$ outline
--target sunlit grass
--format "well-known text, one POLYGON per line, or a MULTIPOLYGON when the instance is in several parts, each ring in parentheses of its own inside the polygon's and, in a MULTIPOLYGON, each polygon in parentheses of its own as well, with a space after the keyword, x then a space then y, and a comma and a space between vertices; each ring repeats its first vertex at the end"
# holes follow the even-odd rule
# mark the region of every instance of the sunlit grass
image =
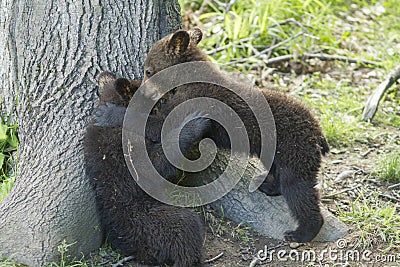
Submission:
POLYGON ((9 258, 3 257, 0 254, 0 267, 26 267, 26 265, 20 264, 15 261, 14 260, 9 258))
POLYGON ((15 177, 13 176, 9 177, 7 177, 3 178, 3 180, 0 184, 0 202, 9 194, 13 186, 15 181, 15 177))
MULTIPOLYGON (((263 1, 246 0, 242 1, 236 1, 227 11, 227 6, 219 5, 209 0, 204 7, 208 11, 199 15, 198 18, 204 28, 206 28, 208 33, 203 45, 208 49, 224 46, 228 47, 222 52, 214 55, 220 63, 227 62, 234 58, 241 58, 250 56, 256 50, 260 51, 274 42, 278 42, 298 33, 303 32, 311 35, 318 36, 319 40, 306 37, 301 38, 279 48, 273 53, 284 54, 293 52, 293 49, 300 50, 308 50, 311 46, 324 44, 324 47, 334 47, 337 41, 330 31, 326 30, 329 25, 334 22, 333 10, 332 1, 318 1, 314 0, 308 1, 290 1, 286 0, 274 1, 263 1), (291 18, 303 24, 302 25, 291 22, 280 24, 282 21, 291 18)), ((184 10, 193 10, 202 6, 206 2, 200 1, 181 1, 184 10)))
POLYGON ((348 1, 316 0, 302 1, 298 0, 258 1, 253 0, 233 1, 189 1, 179 0, 184 14, 191 18, 194 12, 199 11, 192 23, 206 30, 204 40, 200 43, 218 63, 231 63, 237 68, 245 72, 254 62, 258 65, 265 65, 267 58, 282 55, 321 52, 378 61, 382 62, 385 68, 390 69, 400 60, 400 54, 396 52, 400 47, 396 47, 397 41, 400 35, 400 14, 398 6, 394 1, 368 1, 348 1), (342 22, 347 19, 352 19, 353 13, 358 16, 350 29, 342 22), (261 52, 267 48, 286 40, 288 41, 274 49, 271 54, 261 52), (245 58, 245 62, 236 62, 245 58))
POLYGON ((400 182, 400 150, 399 150, 386 155, 380 160, 377 175, 383 180, 388 181, 386 182, 396 183, 400 182))
POLYGON ((362 89, 354 87, 345 82, 337 83, 328 80, 318 74, 314 74, 314 77, 304 79, 304 89, 293 94, 296 96, 309 107, 314 110, 320 122, 321 126, 330 146, 335 147, 342 147, 353 143, 358 139, 367 139, 369 134, 366 130, 368 128, 368 124, 361 122, 360 117, 363 105, 362 98, 362 89))
POLYGON ((339 217, 344 222, 354 225, 356 230, 353 234, 358 237, 358 242, 356 246, 364 248, 373 247, 380 243, 380 249, 384 252, 400 248, 400 228, 398 227, 400 224, 400 215, 396 210, 395 204, 389 202, 379 205, 375 203, 379 203, 376 195, 366 197, 361 194, 356 200, 351 203, 348 211, 344 211, 339 208, 339 217))

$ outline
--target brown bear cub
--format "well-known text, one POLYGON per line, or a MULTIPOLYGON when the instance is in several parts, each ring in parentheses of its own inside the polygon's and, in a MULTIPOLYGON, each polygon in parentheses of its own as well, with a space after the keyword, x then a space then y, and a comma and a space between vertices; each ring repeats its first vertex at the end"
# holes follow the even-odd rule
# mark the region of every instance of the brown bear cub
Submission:
MULTIPOLYGON (((196 213, 189 209, 167 205, 154 199, 143 191, 136 183, 125 162, 122 144, 122 127, 123 117, 130 99, 137 88, 134 82, 130 82, 125 79, 117 79, 108 72, 101 74, 99 79, 100 93, 100 102, 94 113, 93 122, 88 125, 84 141, 84 147, 86 167, 86 173, 95 189, 97 206, 99 211, 103 231, 112 247, 127 255, 133 255, 135 259, 144 263, 157 265, 167 263, 171 264, 175 267, 192 266, 199 264, 201 259, 201 251, 203 244, 203 227, 200 217, 196 213)), ((207 126, 207 120, 201 119, 192 120, 190 131, 202 133, 207 126)), ((191 132, 184 135, 187 148, 200 139, 200 134, 195 135, 191 132)), ((148 146, 152 153, 160 154, 162 150, 161 145, 150 141, 148 146)), ((164 168, 161 174, 167 176, 172 175, 177 171, 173 168, 164 168)), ((159 157, 155 160, 162 166, 167 166, 168 162, 166 158, 159 157)))
MULTIPOLYGON (((268 177, 258 189, 270 196, 283 195, 289 207, 292 214, 298 221, 298 227, 293 231, 287 231, 284 236, 285 240, 297 242, 307 242, 312 240, 318 233, 323 223, 323 219, 319 206, 319 194, 316 188, 317 178, 322 156, 330 150, 318 122, 314 117, 309 109, 293 98, 281 93, 270 90, 263 90, 263 94, 269 104, 275 121, 277 138, 276 151, 271 170, 273 175, 268 177)), ((230 106, 240 117, 244 123, 250 142, 250 153, 259 156, 261 143, 260 130, 255 117, 251 110, 240 97, 223 87, 218 85, 197 82, 180 86, 174 89, 172 93, 168 93, 168 100, 163 102, 157 113, 160 122, 178 105, 189 99, 199 97, 207 97, 219 100, 230 106)), ((202 37, 202 31, 196 28, 190 31, 180 30, 156 42, 151 49, 147 57, 144 70, 145 81, 158 72, 177 64, 198 61, 207 61, 207 57, 197 45, 202 37)), ((219 148, 227 149, 231 147, 229 137, 221 125, 212 120, 210 127, 204 130, 202 138, 212 138, 219 148)), ((158 94, 149 86, 141 87, 141 93, 148 98, 154 98, 158 94)), ((227 80, 225 75, 215 68, 212 74, 227 80)), ((260 90, 243 85, 246 94, 251 95, 253 90, 260 90)))

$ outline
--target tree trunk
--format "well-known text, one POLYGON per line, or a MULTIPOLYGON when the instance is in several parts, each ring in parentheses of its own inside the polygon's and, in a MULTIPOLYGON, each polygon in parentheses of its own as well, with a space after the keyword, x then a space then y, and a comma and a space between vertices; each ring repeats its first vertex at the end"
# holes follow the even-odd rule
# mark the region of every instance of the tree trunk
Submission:
POLYGON ((77 243, 69 249, 72 255, 93 251, 101 244, 101 234, 98 225, 93 192, 85 178, 82 143, 85 127, 94 104, 97 100, 97 78, 101 70, 108 70, 121 76, 141 78, 142 67, 146 54, 152 43, 167 33, 177 29, 180 24, 179 6, 176 1, 137 0, 125 1, 110 0, 96 1, 36 1, 1 0, 0 6, 0 107, 2 111, 13 112, 18 119, 20 144, 17 180, 10 194, 0 205, 0 254, 14 258, 18 261, 34 267, 57 259, 57 247, 64 239, 68 243, 77 243))

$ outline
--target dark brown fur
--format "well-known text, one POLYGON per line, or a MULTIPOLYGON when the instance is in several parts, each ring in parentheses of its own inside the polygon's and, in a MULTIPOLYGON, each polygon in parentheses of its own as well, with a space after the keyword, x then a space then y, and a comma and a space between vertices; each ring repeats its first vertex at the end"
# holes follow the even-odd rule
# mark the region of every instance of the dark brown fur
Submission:
MULTIPOLYGON (((319 207, 319 194, 315 187, 317 183, 317 175, 321 161, 321 156, 329 151, 329 147, 318 123, 308 108, 293 98, 275 91, 265 90, 263 93, 270 106, 276 125, 277 139, 276 152, 272 167, 273 176, 269 175, 259 189, 269 195, 273 196, 282 194, 285 198, 292 214, 298 220, 298 229, 284 233, 286 241, 307 242, 313 239, 319 231, 323 223, 323 219, 319 207)), ((220 100, 234 109, 244 122, 250 138, 251 154, 259 155, 261 142, 260 137, 260 130, 254 115, 244 101, 228 90, 220 86, 203 83, 196 83, 179 86, 173 96, 160 107, 158 114, 158 121, 161 129, 162 122, 167 114, 180 103, 192 98, 205 96, 220 100)), ((198 28, 191 31, 178 31, 156 42, 149 52, 145 66, 145 81, 158 72, 176 64, 195 61, 207 61, 206 55, 196 45, 201 39, 201 32, 198 28)), ((213 122, 211 126, 203 133, 203 137, 211 137, 220 148, 230 148, 229 137, 224 129, 217 123, 213 122)), ((147 91, 141 91, 146 97, 154 97, 154 91, 147 85, 147 91)), ((244 92, 250 96, 255 93, 247 86, 243 86, 244 92)), ((227 78, 217 70, 213 70, 215 75, 220 75, 221 79, 227 78)))
MULTIPOLYGON (((112 247, 127 255, 133 255, 138 260, 150 264, 157 264, 172 263, 174 267, 193 266, 200 263, 203 240, 203 228, 201 220, 197 214, 189 209, 171 206, 159 202, 146 194, 136 183, 126 166, 122 146, 122 119, 128 103, 134 92, 139 84, 122 78, 117 80, 109 73, 103 73, 100 77, 100 105, 95 109, 94 123, 88 125, 84 141, 86 172, 96 192, 96 199, 103 229, 112 247)), ((149 141, 151 152, 162 155, 160 145, 149 141)), ((162 169, 161 175, 167 176, 175 174, 175 169, 166 167, 162 169)), ((160 166, 168 166, 167 160, 162 157, 154 159, 160 166)), ((201 131, 204 120, 191 125, 201 127, 194 131, 201 131)), ((194 135, 186 135, 190 144, 196 141, 194 135)))

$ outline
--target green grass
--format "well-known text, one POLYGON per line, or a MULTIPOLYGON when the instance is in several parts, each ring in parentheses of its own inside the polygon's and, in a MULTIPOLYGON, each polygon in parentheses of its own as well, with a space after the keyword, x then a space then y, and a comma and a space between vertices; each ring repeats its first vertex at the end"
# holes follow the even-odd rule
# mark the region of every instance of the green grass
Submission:
POLYGON ((84 257, 83 255, 82 258, 78 260, 74 258, 71 258, 68 253, 70 247, 74 245, 75 245, 75 243, 67 244, 68 243, 64 240, 57 248, 57 249, 60 259, 58 262, 53 262, 46 265, 44 266, 49 267, 85 267, 89 266, 87 262, 85 262, 84 257))
POLYGON ((19 143, 17 135, 18 124, 10 122, 10 117, 0 116, 0 202, 6 197, 11 190, 15 180, 16 172, 16 155, 19 143))
POLYGON ((11 259, 7 258, 5 258, 1 257, 1 254, 0 256, 0 267, 24 267, 27 265, 20 264, 11 259))
POLYGON ((0 121, 0 175, 4 177, 9 172, 12 167, 11 161, 12 159, 12 153, 17 150, 19 143, 17 136, 17 132, 18 124, 10 124, 10 122, 2 119, 0 121))
POLYGON ((231 233, 232 238, 238 238, 240 239, 242 243, 247 244, 254 242, 254 239, 250 233, 251 227, 247 226, 246 227, 243 223, 239 223, 234 229, 231 233))
POLYGON ((400 182, 400 151, 398 151, 384 156, 381 160, 379 164, 379 172, 377 173, 380 178, 385 181, 393 183, 397 183, 400 182))
POLYGON ((396 61, 400 62, 400 56, 395 50, 400 31, 400 13, 396 0, 383 1, 383 5, 378 5, 386 8, 382 13, 375 10, 382 10, 376 7, 379 1, 355 1, 311 0, 307 1, 295 0, 267 0, 263 1, 247 0, 237 1, 227 10, 227 5, 220 5, 213 1, 189 1, 179 0, 183 13, 187 15, 192 23, 207 30, 204 39, 201 44, 218 63, 231 64, 244 72, 253 63, 263 66, 268 53, 260 54, 265 48, 286 41, 271 52, 270 57, 292 54, 301 54, 305 52, 322 52, 372 60, 382 61, 385 68, 391 69, 396 61), (357 31, 351 30, 346 30, 346 26, 341 23, 344 17, 352 16, 354 12, 363 10, 359 20, 355 22, 357 31), (244 66, 234 60, 246 58, 244 66), (201 12, 194 18, 192 14, 196 11, 201 12), (379 21, 379 23, 370 23, 371 19, 379 21), (290 38, 299 34, 296 38, 290 38))
MULTIPOLYGON (((332 1, 290 1, 286 0, 276 1, 264 1, 245 0, 241 1, 236 1, 229 11, 224 7, 213 2, 207 2, 206 7, 207 12, 202 13, 198 18, 204 28, 207 28, 208 33, 203 44, 207 51, 211 51, 217 47, 227 46, 225 50, 212 55, 219 63, 227 63, 233 59, 247 58, 260 52, 272 43, 278 43, 292 36, 302 32, 315 36, 319 36, 320 40, 317 41, 317 46, 323 45, 327 48, 336 46, 336 40, 330 31, 326 31, 327 26, 335 20, 334 16, 330 16, 332 7, 332 1), (305 27, 300 26, 294 23, 280 24, 279 23, 291 17, 296 21, 304 23, 305 27), (305 23, 309 21, 312 23, 305 23)), ((294 50, 299 51, 308 51, 311 46, 315 45, 316 39, 308 37, 299 36, 299 38, 277 48, 274 54, 291 54, 294 50)), ((203 1, 195 1, 188 4, 180 3, 185 9, 194 9, 205 3, 203 1)), ((258 58, 251 58, 248 63, 255 62, 259 62, 258 58)))
POLYGON ((334 147, 346 146, 348 144, 352 143, 357 137, 357 132, 364 131, 365 127, 365 124, 360 122, 358 117, 362 108, 362 104, 361 97, 358 91, 354 92, 354 88, 346 84, 339 84, 332 82, 328 82, 321 79, 317 79, 308 84, 308 88, 317 90, 323 94, 324 92, 328 93, 328 97, 322 97, 314 98, 320 94, 306 93, 300 96, 302 101, 306 103, 307 105, 317 111, 321 126, 325 134, 330 145, 334 147))
MULTIPOLYGON (((302 102, 312 109, 318 118, 324 133, 330 145, 335 148, 340 148, 354 145, 358 143, 375 143, 376 136, 389 139, 387 136, 382 136, 385 128, 393 128, 393 131, 400 130, 400 116, 395 115, 395 111, 400 105, 400 91, 395 88, 389 91, 384 99, 382 99, 377 113, 372 124, 361 121, 362 112, 365 101, 368 97, 372 88, 378 85, 355 85, 344 77, 342 81, 330 80, 326 79, 327 75, 319 73, 315 73, 311 75, 304 75, 300 88, 291 93, 302 102)), ((296 81, 290 81, 288 88, 296 88, 296 81)), ((384 140, 394 143, 394 140, 384 140)))
POLYGON ((254 239, 251 233, 251 228, 247 226, 242 223, 236 224, 230 221, 225 219, 223 213, 223 208, 221 216, 215 216, 215 214, 204 212, 203 213, 206 219, 206 223, 212 230, 213 234, 220 236, 229 236, 235 239, 239 240, 244 244, 248 244, 254 241, 254 239))
POLYGON ((0 202, 9 194, 14 184, 15 180, 15 176, 10 176, 12 177, 6 177, 0 184, 0 202))
POLYGON ((361 115, 363 107, 363 99, 367 97, 365 88, 358 88, 344 82, 340 83, 325 80, 322 75, 315 73, 310 79, 307 75, 303 83, 304 90, 297 90, 293 95, 312 109, 318 118, 324 133, 330 145, 335 148, 339 148, 348 146, 359 140, 369 140, 378 130, 367 123, 361 122, 361 115))
POLYGON ((339 208, 339 216, 342 221, 348 223, 353 224, 357 230, 356 233, 358 237, 358 243, 355 245, 363 248, 374 247, 379 244, 379 249, 385 252, 389 251, 394 248, 400 248, 400 216, 396 209, 395 204, 388 202, 377 205, 378 200, 376 195, 374 196, 364 197, 361 193, 360 196, 350 204, 349 211, 344 211, 339 208))

